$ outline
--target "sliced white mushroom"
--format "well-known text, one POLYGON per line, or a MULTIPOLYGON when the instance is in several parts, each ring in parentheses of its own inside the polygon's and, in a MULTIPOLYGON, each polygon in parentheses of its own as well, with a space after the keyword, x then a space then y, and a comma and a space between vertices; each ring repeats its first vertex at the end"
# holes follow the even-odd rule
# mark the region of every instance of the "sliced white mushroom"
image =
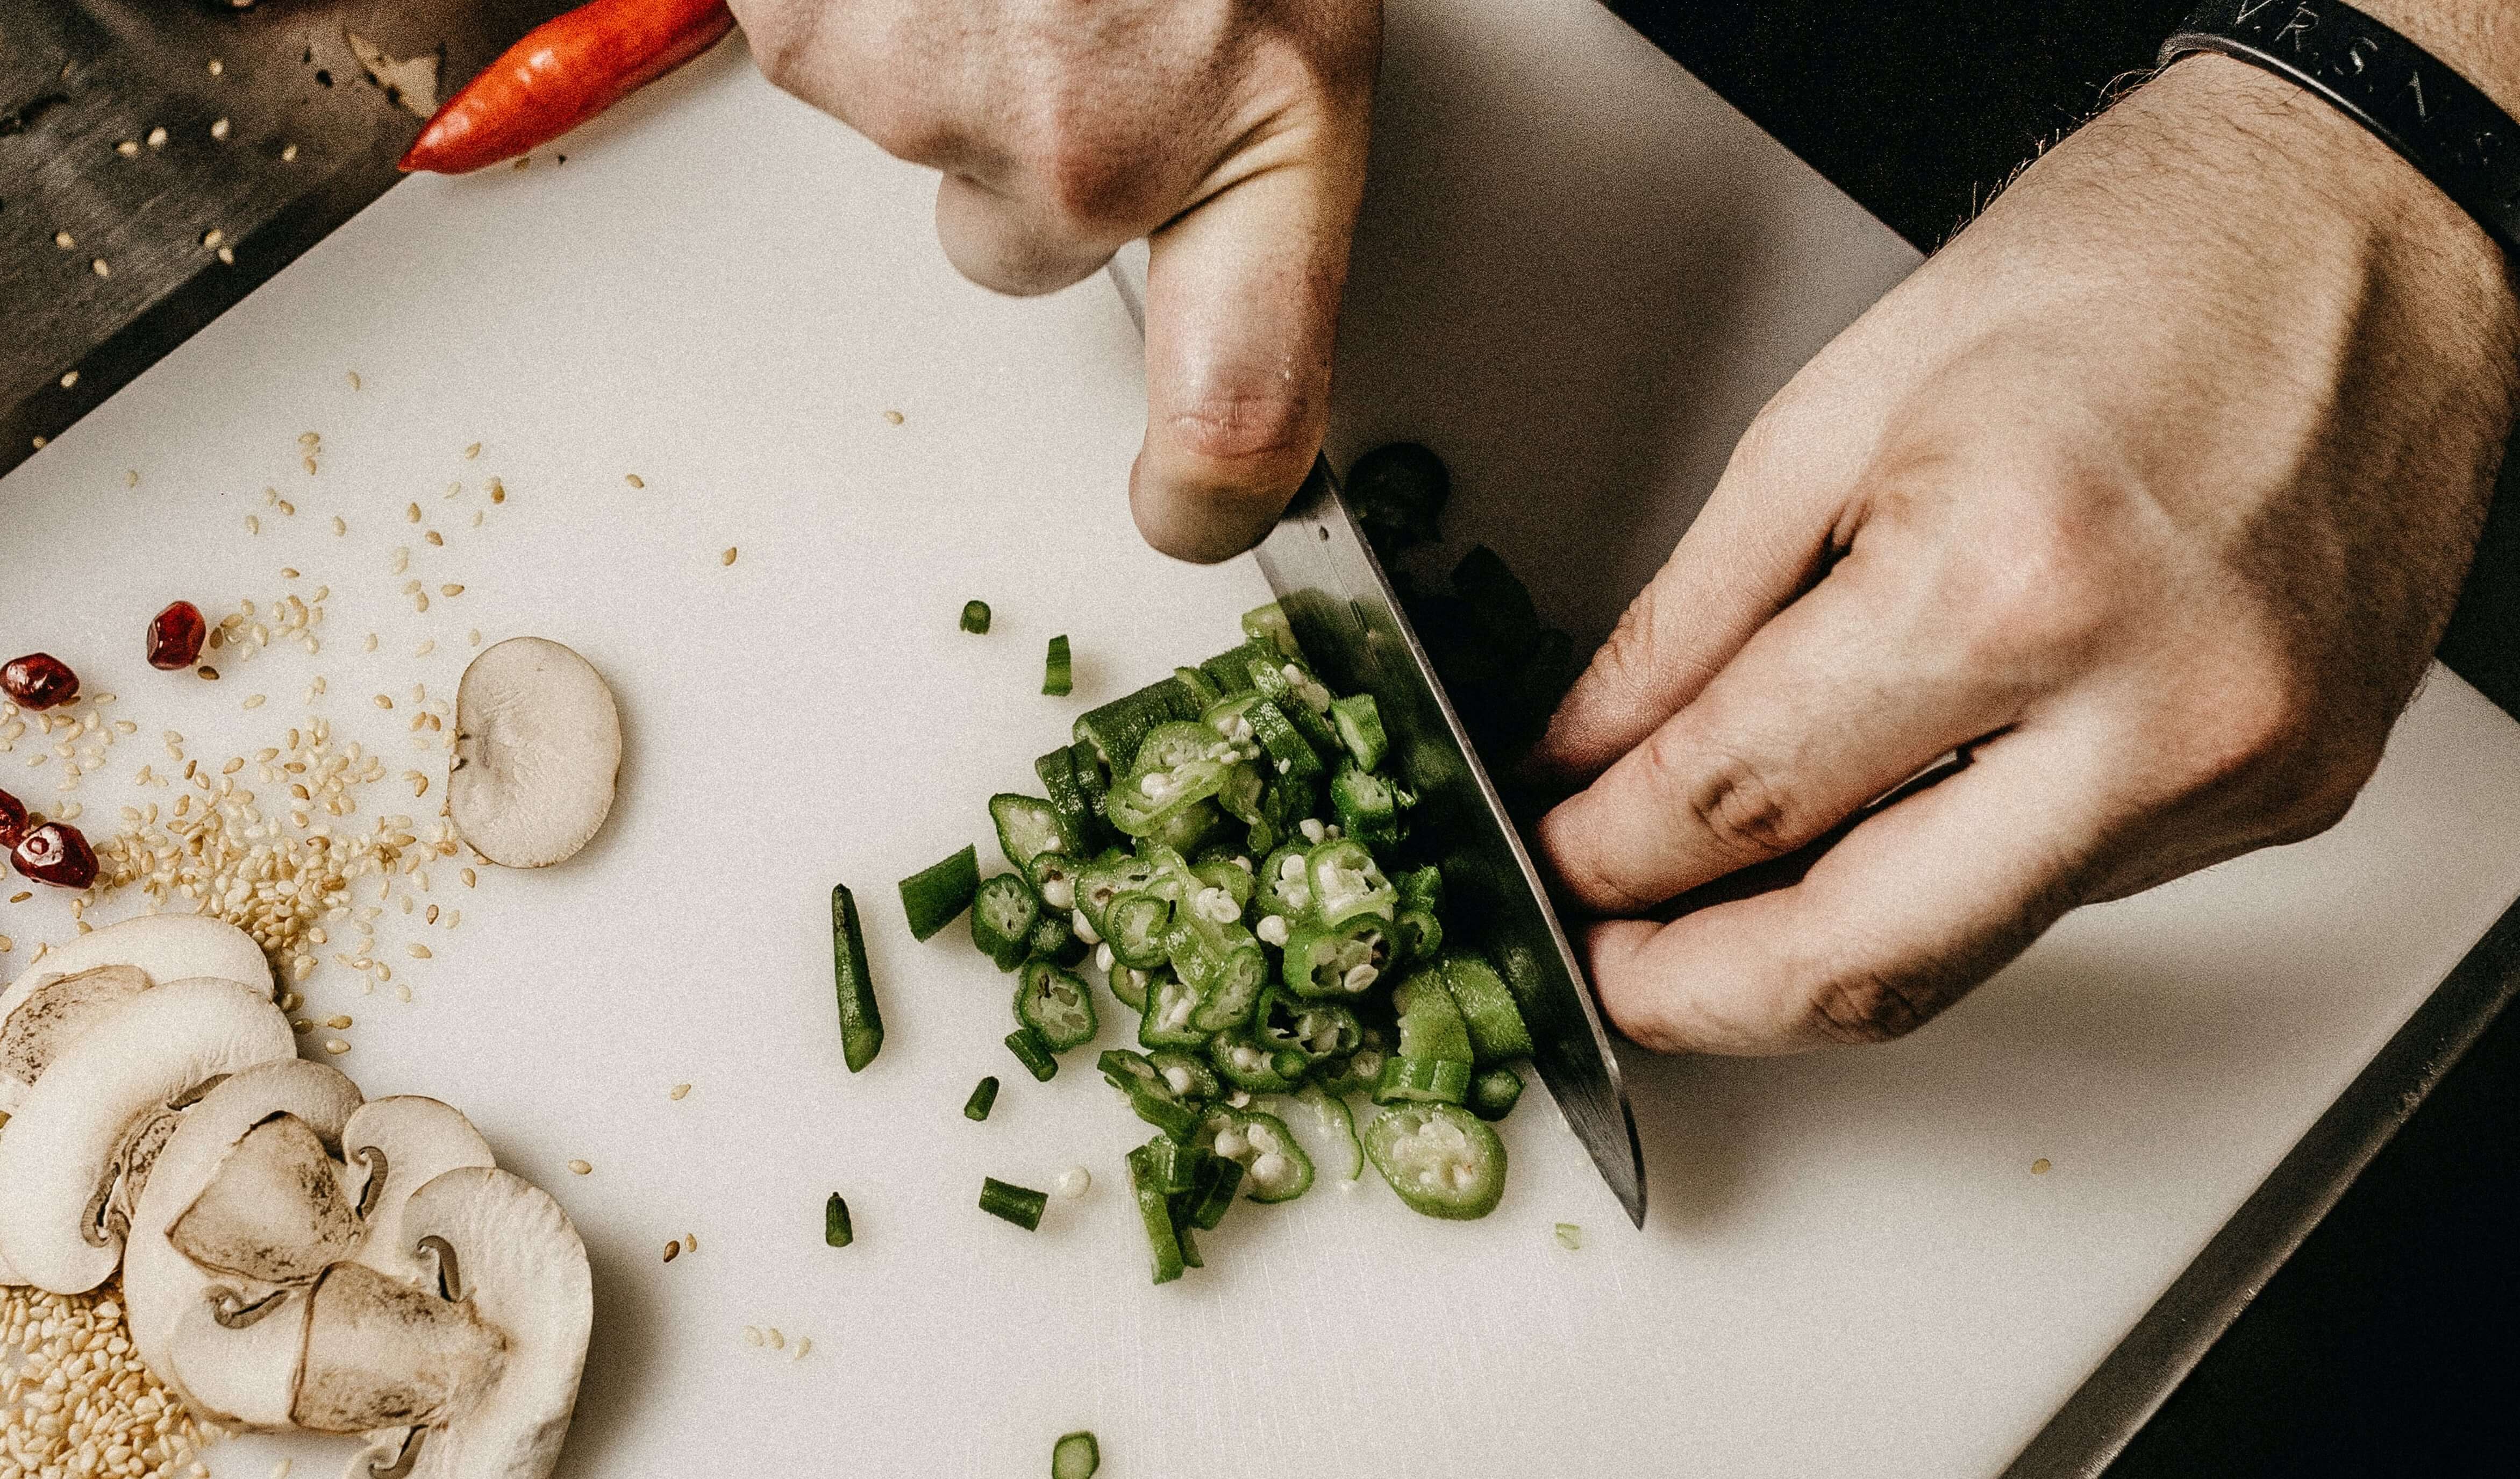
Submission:
POLYGON ((485 858, 510 867, 542 867, 560 862, 576 854, 599 830, 610 809, 622 752, 620 723, 613 696, 597 670, 569 647, 541 638, 518 637, 484 650, 468 668, 458 688, 454 754, 447 782, 448 813, 465 840, 485 858))
POLYGON ((354 1257, 392 1277, 418 1283, 434 1278, 434 1261, 421 1254, 403 1229, 411 1194, 446 1171, 464 1167, 490 1167, 495 1164, 490 1147, 463 1115, 434 1098, 405 1094, 370 1101, 353 1114, 340 1133, 343 1157, 355 1172, 365 1169, 360 1203, 368 1233, 354 1257))
POLYGON ((359 1433, 403 1426, 428 1427, 463 1420, 497 1389, 512 1354, 502 1330, 480 1318, 474 1306, 397 1280, 361 1264, 346 1262, 331 1266, 312 1288, 304 1347, 290 1415, 295 1426, 316 1432, 359 1433))
POLYGON ((266 956, 248 934, 222 920, 202 914, 163 913, 140 915, 96 929, 49 950, 0 994, 0 1019, 5 1019, 26 993, 50 978, 80 973, 102 965, 126 965, 141 971, 153 985, 200 977, 225 979, 269 991, 272 979, 266 956))
MULTIPOLYGON (((178 1252, 165 1235, 177 1217, 193 1206, 239 1140, 276 1113, 292 1116, 335 1147, 362 1102, 358 1088, 343 1075, 326 1065, 287 1057, 234 1073, 180 1115, 134 1205, 123 1255, 122 1298, 134 1350, 153 1372, 183 1395, 200 1396, 172 1354, 177 1328, 197 1313, 209 1325, 195 1337, 215 1351, 222 1327, 211 1317, 217 1289, 232 1297, 234 1310, 251 1309, 279 1289, 252 1281, 214 1275, 178 1252)), ((296 1340, 291 1340, 276 1401, 283 1420, 294 1379, 296 1340)), ((218 1406, 205 1397, 195 1404, 208 1410, 218 1406)), ((235 1358, 248 1364, 257 1347, 235 1358)), ((219 1388, 238 1402, 234 1385, 219 1388)), ((303 1321, 302 1299, 294 1317, 303 1321)), ((241 1376, 248 1390, 260 1390, 241 1376)))
POLYGON ((134 966, 112 964, 35 980, 30 972, 24 993, 12 988, 15 1004, 0 1020, 0 1113, 11 1113, 57 1054, 122 1004, 151 986, 150 978, 134 966))
POLYGON ((506 1338, 504 1373, 472 1408, 424 1437, 413 1479, 544 1479, 558 1456, 574 1406, 592 1322, 591 1281, 583 1243, 555 1199, 508 1172, 468 1167, 445 1173, 415 1191, 405 1211, 405 1232, 439 1256, 450 1294, 468 1303, 506 1338))
POLYGON ((214 1284, 211 1298, 184 1305, 167 1333, 161 1379, 168 1371, 181 1372, 181 1380, 168 1382, 198 1412, 228 1425, 261 1429, 292 1428, 292 1408, 309 1323, 310 1303, 307 1289, 278 1289, 249 1300, 214 1284))
POLYGON ((360 1239, 361 1227, 354 1197, 315 1130, 293 1115, 277 1112, 257 1124, 233 1145, 202 1192, 165 1231, 168 1243, 201 1269, 261 1284, 295 1285, 311 1282, 331 1264, 347 1255, 360 1239))
POLYGON ((217 1079, 262 1063, 295 1056, 289 1021, 265 994, 229 981, 204 978, 167 983, 131 997, 54 1059, 0 1132, 0 1256, 25 1280, 54 1293, 88 1291, 112 1274, 124 1240, 112 1201, 127 1156, 154 1115, 197 1100, 217 1079))

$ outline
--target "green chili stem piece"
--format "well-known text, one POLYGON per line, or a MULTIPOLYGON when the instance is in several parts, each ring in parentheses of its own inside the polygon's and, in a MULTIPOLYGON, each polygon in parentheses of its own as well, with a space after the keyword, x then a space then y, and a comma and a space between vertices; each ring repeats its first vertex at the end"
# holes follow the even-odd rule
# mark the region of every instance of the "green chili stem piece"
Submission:
POLYGON ((961 629, 968 633, 985 634, 990 628, 992 611, 986 602, 974 599, 966 603, 961 616, 961 629))
POLYGON ((853 1242, 853 1231, 850 1215, 846 1204, 840 1194, 833 1192, 828 1199, 825 1210, 825 1240, 832 1248, 845 1248, 853 1242))
POLYGON ((1056 1076, 1058 1065, 1046 1040, 1031 1027, 1025 1026, 1008 1036, 1004 1042, 1037 1081, 1048 1082, 1056 1076))
POLYGON ((876 1058, 883 1040, 883 1028, 873 986, 860 921, 851 892, 843 885, 834 885, 832 895, 832 907, 836 996, 844 1062, 851 1074, 863 1069, 876 1058))
POLYGON ((1047 652, 1045 676, 1042 691, 1045 695, 1065 696, 1072 692, 1072 663, 1069 639, 1065 634, 1050 637, 1047 652))
POLYGON ((1047 1205, 1047 1193, 1007 1183, 992 1178, 985 1178, 977 1204, 982 1211, 1029 1230, 1037 1229, 1047 1205))
POLYGON ((1579 1225, 1568 1223, 1559 1223, 1554 1225, 1554 1240, 1563 1248, 1569 1251, 1578 1251, 1582 1246, 1582 1230, 1579 1225))
POLYGON ((993 1075, 980 1080, 968 1099, 963 1111, 966 1117, 974 1122, 983 1122, 988 1119, 1000 1087, 1000 1081, 993 1075))
POLYGON ((1052 1462, 1052 1479, 1092 1479, 1098 1470, 1100 1461, 1099 1443, 1091 1431, 1078 1431, 1061 1436, 1055 1445, 1052 1462))
POLYGON ((898 890, 914 938, 924 943, 963 913, 978 891, 979 877, 975 847, 967 845, 960 852, 899 883, 898 890))

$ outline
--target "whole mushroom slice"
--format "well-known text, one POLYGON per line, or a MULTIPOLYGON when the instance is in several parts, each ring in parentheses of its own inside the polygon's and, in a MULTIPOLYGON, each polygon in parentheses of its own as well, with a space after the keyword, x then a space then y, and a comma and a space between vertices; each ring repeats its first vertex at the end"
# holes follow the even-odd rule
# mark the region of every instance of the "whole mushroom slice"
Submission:
POLYGON ((27 994, 51 978, 81 973, 99 966, 121 965, 139 970, 153 986, 201 977, 223 979, 270 992, 273 980, 266 956, 248 933, 210 915, 162 913, 140 915, 99 928, 44 952, 41 958, 20 974, 0 998, 0 1019, 5 1019, 27 994))
POLYGON ((153 983, 143 971, 125 964, 110 964, 36 980, 30 971, 23 993, 12 988, 13 1004, 0 1019, 0 1113, 11 1113, 56 1056, 72 1041, 108 1017, 128 998, 148 990, 153 983))
POLYGON ((578 853, 599 831, 611 807, 623 748, 618 713, 610 691, 595 669, 568 647, 542 638, 520 637, 500 642, 479 654, 466 670, 457 693, 455 745, 447 784, 447 812, 466 842, 490 861, 512 867, 549 867, 578 853))
POLYGON ((434 1259, 421 1254, 403 1228, 412 1193, 445 1172, 464 1167, 488 1168, 495 1164, 490 1147, 465 1116, 435 1098, 401 1094, 368 1102, 350 1117, 339 1137, 344 1161, 366 1175, 359 1201, 368 1233, 353 1257, 374 1269, 407 1282, 423 1283, 435 1277, 434 1259))
MULTIPOLYGON (((186 1258, 166 1239, 167 1228, 196 1202, 237 1143, 274 1115, 291 1115, 330 1145, 339 1146, 344 1130, 361 1106, 361 1093, 348 1078, 331 1067, 292 1057, 261 1064, 230 1075, 180 1116, 135 1202, 123 1252, 122 1300, 134 1350, 154 1373, 181 1394, 195 1395, 171 1355, 176 1329, 197 1310, 208 1320, 215 1290, 225 1289, 239 1309, 252 1307, 279 1290, 252 1281, 213 1274, 186 1258)), ((295 1347, 292 1343, 278 1404, 283 1416, 294 1372, 295 1347)), ((220 1327, 214 1320, 199 1338, 215 1343, 220 1327)))
POLYGON ((262 1063, 294 1057, 294 1040, 286 1018, 266 994, 222 979, 170 982, 131 997, 56 1057, 0 1132, 0 1256, 26 1281, 59 1295, 85 1292, 113 1274, 124 1241, 110 1205, 122 1170, 119 1157, 152 1116, 199 1098, 213 1081, 262 1063))
POLYGON ((193 1203, 165 1230, 168 1243, 199 1268, 259 1284, 292 1286, 310 1282, 357 1244, 362 1230, 354 1197, 314 1128, 285 1111, 266 1117, 237 1141, 193 1203))
POLYGON ((290 1418, 300 1429, 332 1433, 363 1433, 403 1426, 428 1427, 463 1420, 498 1388, 512 1353, 502 1329, 481 1319, 473 1306, 389 1277, 361 1264, 344 1262, 328 1268, 309 1293, 309 1316, 290 1418))
POLYGON ((472 1408, 424 1436, 413 1479, 542 1479, 556 1462, 572 1413, 593 1319, 591 1281, 583 1243, 557 1202, 544 1191, 508 1173, 483 1167, 448 1171, 417 1190, 405 1210, 405 1233, 437 1256, 446 1293, 469 1304, 506 1338, 505 1372, 472 1408))

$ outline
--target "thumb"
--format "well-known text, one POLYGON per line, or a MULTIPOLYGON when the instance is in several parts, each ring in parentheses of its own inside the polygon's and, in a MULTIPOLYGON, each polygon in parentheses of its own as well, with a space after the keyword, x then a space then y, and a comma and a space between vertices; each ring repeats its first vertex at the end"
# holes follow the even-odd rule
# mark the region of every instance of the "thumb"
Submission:
POLYGON ((1174 557, 1205 563, 1226 559, 1257 543, 1307 475, 1325 436, 1336 323, 1364 173, 1364 124, 1359 118, 1328 159, 1297 157, 1241 178, 1151 235, 1147 300, 1148 431, 1130 482, 1133 514, 1148 544, 1174 557))

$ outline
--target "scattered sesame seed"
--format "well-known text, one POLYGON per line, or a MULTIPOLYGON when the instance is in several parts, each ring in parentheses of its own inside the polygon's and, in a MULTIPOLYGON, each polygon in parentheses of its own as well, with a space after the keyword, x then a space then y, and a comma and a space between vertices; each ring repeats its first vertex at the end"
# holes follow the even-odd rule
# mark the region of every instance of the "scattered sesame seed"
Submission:
POLYGON ((775 1327, 770 1327, 765 1332, 770 1349, 780 1350, 786 1348, 786 1340, 784 1334, 775 1327))
POLYGON ((65 372, 60 378, 60 385, 62 389, 67 390, 73 388, 79 379, 79 372, 75 369, 65 372))
POLYGON ((415 657, 425 657, 433 652, 435 645, 434 639, 424 639, 415 650, 415 657))
MULTIPOLYGON (((220 675, 214 667, 203 665, 197 670, 198 676, 206 680, 216 680, 220 675)), ((191 770, 188 763, 188 775, 191 770)))
POLYGON ((334 532, 338 536, 346 534, 347 529, 345 520, 341 516, 336 515, 332 521, 334 532))
POLYGON ((243 703, 242 708, 248 711, 261 707, 266 701, 266 696, 259 693, 248 696, 243 703))
POLYGON ((214 227, 204 232, 202 238, 202 245, 206 249, 216 250, 224 241, 224 233, 222 229, 214 227))
POLYGON ((140 476, 135 469, 128 469, 125 475, 125 488, 135 488, 139 485, 140 476))
POLYGON ((696 1253, 698 1245, 696 1233, 687 1232, 682 1239, 686 1253, 696 1253))
POLYGON ((41 435, 36 435, 31 438, 32 449, 40 451, 48 444, 48 439, 41 435))
POLYGON ((758 1347, 764 1344, 764 1337, 761 1331, 755 1327, 747 1326, 743 1328, 742 1337, 747 1345, 758 1347))
POLYGON ((349 1030, 353 1025, 353 1019, 345 1014, 332 1016, 327 1019, 326 1026, 334 1031, 340 1031, 349 1030))
POLYGON ((350 1044, 340 1039, 331 1039, 324 1043, 324 1048, 327 1053, 337 1056, 347 1053, 350 1049, 350 1044))
POLYGON ((248 515, 246 519, 246 526, 249 534, 258 534, 260 531, 260 523, 257 516, 248 515))
POLYGON ((460 869, 460 878, 467 888, 476 887, 477 876, 474 869, 468 865, 460 869))
POLYGON ((116 153, 126 158, 136 157, 140 149, 140 143, 135 140, 125 140, 117 143, 114 147, 116 153))
POLYGON ((481 640, 481 635, 477 627, 468 631, 468 645, 478 646, 481 640))
POLYGON ((362 381, 358 372, 354 370, 346 371, 346 382, 353 391, 359 391, 362 387, 362 381))
POLYGON ((298 148, 294 143, 285 144, 280 154, 280 158, 283 162, 292 162, 297 158, 298 148))
POLYGON ((506 492, 502 481, 495 477, 489 481, 489 487, 490 499, 493 504, 504 503, 506 496, 506 492))
POLYGON ((168 137, 167 131, 162 125, 153 127, 147 136, 146 141, 149 147, 153 149, 158 149, 163 147, 168 137))
POLYGON ((2046 1175, 2051 1168, 2051 1162, 2047 1158, 2043 1157, 2033 1161, 2030 1168, 2032 1175, 2046 1175))
MULTIPOLYGON (((413 959, 428 959, 433 957, 430 948, 425 945, 414 943, 406 947, 407 952, 413 959)), ((405 902, 409 901, 408 895, 405 902)))
POLYGON ((210 137, 217 141, 227 140, 231 130, 230 120, 223 116, 213 121, 209 128, 210 137))
POLYGON ((730 566, 736 562, 738 557, 738 548, 730 546, 723 551, 720 558, 722 566, 730 566))
POLYGON ((284 567, 281 572, 284 579, 293 580, 300 578, 300 572, 292 567, 284 567))
POLYGON ((681 1251, 681 1246, 678 1239, 668 1241, 664 1246, 662 1252, 662 1262, 669 1264, 674 1261, 681 1251))
MULTIPOLYGON (((208 73, 214 76, 221 75, 224 69, 223 63, 220 59, 215 58, 208 60, 207 67, 208 73)), ((279 1475, 274 1478, 279 1479, 279 1475)))
POLYGON ((423 515, 417 501, 407 504, 406 519, 408 523, 419 524, 423 515))
POLYGON ((428 596, 425 592, 414 596, 416 610, 425 614, 428 610, 429 602, 428 596))
POLYGON ((635 489, 644 489, 645 485, 644 480, 638 474, 633 473, 625 475, 625 480, 629 486, 635 489))
POLYGON ((572 1159, 566 1163, 568 1169, 572 1174, 582 1177, 590 1175, 593 1168, 590 1163, 582 1159, 572 1159))
POLYGON ((675 1085, 669 1091, 669 1100, 678 1102, 687 1096, 693 1086, 690 1083, 675 1085))
POLYGON ((223 245, 216 250, 217 259, 223 264, 233 264, 235 260, 235 255, 233 248, 229 246, 223 245))
POLYGON ((444 542, 441 533, 434 530, 429 530, 424 535, 425 541, 433 546, 442 546, 444 542))
POLYGON ((897 426, 902 425, 905 419, 903 413, 898 410, 888 409, 882 413, 884 418, 889 424, 897 426))
POLYGON ((93 258, 90 265, 94 274, 102 278, 111 276, 111 267, 108 261, 101 256, 93 258))
POLYGON ((792 1359, 800 1361, 810 1352, 812 1345, 811 1337, 799 1336, 795 1341, 792 1354, 792 1359))
POLYGON ((389 695, 380 693, 373 696, 373 701, 378 708, 384 710, 390 710, 394 707, 393 702, 389 695))
POLYGON ((461 595, 467 587, 461 583, 447 583, 440 586, 440 595, 450 598, 461 595))
POLYGON ((466 460, 472 460, 477 457, 481 449, 481 443, 476 441, 468 445, 463 454, 466 460))
POLYGON ((76 244, 74 237, 68 230, 61 230, 56 232, 53 239, 56 246, 62 250, 73 250, 76 244))

